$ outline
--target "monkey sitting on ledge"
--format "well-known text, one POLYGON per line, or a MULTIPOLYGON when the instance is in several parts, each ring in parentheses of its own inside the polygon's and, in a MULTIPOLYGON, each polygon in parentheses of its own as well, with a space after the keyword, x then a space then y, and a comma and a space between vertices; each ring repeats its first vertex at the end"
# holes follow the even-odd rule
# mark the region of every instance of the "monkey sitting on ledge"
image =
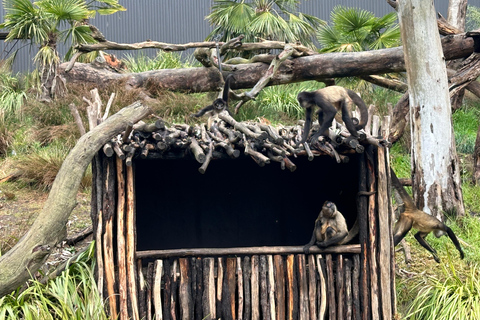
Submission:
POLYGON ((308 244, 304 246, 303 250, 305 254, 309 254, 310 247, 314 245, 318 246, 320 248, 324 248, 335 244, 339 244, 348 234, 348 230, 345 218, 337 209, 336 205, 330 201, 325 201, 319 214, 316 220, 311 240, 308 244))

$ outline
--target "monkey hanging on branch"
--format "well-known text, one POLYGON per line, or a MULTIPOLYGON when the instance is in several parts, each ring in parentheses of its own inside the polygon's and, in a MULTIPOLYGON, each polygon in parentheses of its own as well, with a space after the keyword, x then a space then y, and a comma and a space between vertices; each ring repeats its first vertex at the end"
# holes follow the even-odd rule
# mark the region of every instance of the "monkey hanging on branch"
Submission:
POLYGON ((305 120, 304 129, 301 141, 297 145, 304 143, 308 137, 311 125, 312 117, 312 112, 316 106, 320 109, 317 111, 320 128, 312 137, 312 141, 316 141, 320 135, 325 135, 327 130, 331 126, 337 111, 341 111, 342 115, 342 119, 345 125, 352 136, 358 139, 359 137, 358 131, 364 128, 368 119, 368 110, 366 105, 362 99, 354 91, 338 86, 329 86, 311 92, 303 91, 298 94, 297 99, 301 107, 305 109, 305 120), (360 121, 356 118, 352 117, 351 111, 347 105, 350 98, 360 110, 360 121))
POLYGON ((405 237, 412 227, 418 230, 414 237, 425 249, 432 253, 434 259, 438 264, 440 260, 435 249, 426 242, 425 237, 432 231, 437 238, 447 234, 460 254, 460 258, 464 259, 464 253, 457 238, 452 230, 437 218, 418 209, 414 204, 413 200, 403 187, 392 168, 390 168, 392 184, 399 194, 404 204, 405 210, 400 215, 395 225, 393 234, 395 246, 405 237))
POLYGON ((348 231, 346 221, 344 217, 333 202, 329 201, 325 201, 319 214, 319 215, 315 221, 315 225, 310 242, 304 246, 303 250, 305 254, 309 254, 310 247, 314 245, 318 246, 320 248, 325 248, 334 244, 338 244, 347 237, 348 231))
POLYGON ((229 97, 230 83, 234 75, 230 74, 226 77, 225 81, 222 97, 214 100, 212 104, 205 107, 198 111, 197 113, 191 114, 191 116, 198 117, 202 116, 208 112, 210 114, 215 115, 225 110, 232 116, 232 114, 229 109, 228 103, 229 101, 229 97))

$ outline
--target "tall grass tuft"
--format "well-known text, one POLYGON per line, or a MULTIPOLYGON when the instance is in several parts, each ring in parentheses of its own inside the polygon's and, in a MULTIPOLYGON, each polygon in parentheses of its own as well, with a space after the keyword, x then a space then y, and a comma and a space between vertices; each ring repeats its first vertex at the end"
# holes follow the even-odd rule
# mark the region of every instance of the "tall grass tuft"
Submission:
POLYGON ((477 265, 472 266, 463 279, 458 276, 450 260, 449 267, 443 264, 444 280, 439 280, 430 276, 430 283, 420 283, 414 288, 418 293, 410 305, 406 319, 412 320, 419 319, 452 320, 450 319, 475 320, 480 319, 480 273, 477 265))
POLYGON ((152 58, 148 56, 144 53, 140 53, 136 55, 127 54, 125 57, 125 62, 127 67, 130 72, 141 72, 153 70, 165 69, 186 68, 194 66, 195 62, 192 58, 190 58, 183 60, 181 55, 179 53, 171 52, 167 52, 158 50, 156 56, 152 58))
POLYGON ((65 158, 69 151, 65 146, 54 144, 47 147, 41 148, 36 152, 20 156, 19 157, 15 164, 16 169, 20 171, 21 175, 18 180, 18 181, 30 186, 32 186, 44 190, 48 190, 50 189, 61 166, 65 158))
POLYGON ((70 261, 65 270, 57 277, 44 284, 39 281, 35 280, 30 281, 27 288, 23 291, 17 291, 0 299, 0 319, 23 319, 27 320, 50 319, 62 319, 66 320, 73 319, 97 320, 109 319, 105 313, 103 302, 99 295, 97 288, 93 271, 95 262, 93 258, 94 252, 94 247, 93 243, 81 254, 74 261, 70 261))
MULTIPOLYGON (((1 109, 0 118, 3 122, 7 118, 21 119, 23 115, 22 108, 27 97, 23 83, 19 74, 14 75, 11 70, 11 64, 14 60, 5 60, 0 63, 0 111, 1 109)), ((13 54, 11 59, 15 59, 13 54)))

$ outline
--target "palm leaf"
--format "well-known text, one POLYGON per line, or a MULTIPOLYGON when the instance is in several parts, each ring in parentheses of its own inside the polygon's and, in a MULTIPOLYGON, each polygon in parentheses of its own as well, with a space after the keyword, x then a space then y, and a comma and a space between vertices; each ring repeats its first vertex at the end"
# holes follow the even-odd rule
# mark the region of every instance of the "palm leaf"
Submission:
POLYGON ((6 40, 9 41, 16 39, 32 39, 35 43, 40 44, 48 39, 48 31, 50 30, 51 26, 45 16, 28 0, 4 0, 3 4, 5 11, 4 22, 1 27, 10 30, 6 40))
POLYGON ((288 23, 281 17, 277 16, 270 12, 261 12, 251 21, 250 27, 253 33, 262 38, 267 39, 277 39, 283 41, 288 41, 292 42, 296 40, 292 32, 290 31, 288 23))
POLYGON ((43 0, 35 3, 46 12, 54 16, 55 20, 60 21, 80 21, 84 19, 88 18, 89 12, 84 1, 82 0, 43 0))

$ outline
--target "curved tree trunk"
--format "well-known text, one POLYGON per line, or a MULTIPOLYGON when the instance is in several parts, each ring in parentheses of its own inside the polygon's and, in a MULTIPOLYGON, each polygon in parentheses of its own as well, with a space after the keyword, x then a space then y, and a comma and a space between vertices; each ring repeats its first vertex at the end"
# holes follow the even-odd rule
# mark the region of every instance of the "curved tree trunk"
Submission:
POLYGON ((76 204, 76 197, 81 180, 86 169, 96 152, 111 138, 124 130, 129 123, 134 123, 151 113, 149 108, 137 102, 123 109, 92 130, 81 137, 74 148, 70 152, 64 161, 57 175, 44 207, 30 229, 15 246, 4 255, 0 257, 0 297, 10 293, 23 284, 42 266, 54 246, 66 237, 66 224, 71 213, 76 204))
POLYGON ((443 211, 453 211, 460 215, 464 215, 463 199, 460 182, 459 162, 456 151, 451 118, 451 109, 447 75, 440 38, 438 32, 433 1, 415 0, 403 0, 398 2, 398 11, 405 56, 405 63, 408 77, 410 108, 410 116, 412 135, 412 169, 414 197, 420 209, 437 217, 443 219, 443 211))

